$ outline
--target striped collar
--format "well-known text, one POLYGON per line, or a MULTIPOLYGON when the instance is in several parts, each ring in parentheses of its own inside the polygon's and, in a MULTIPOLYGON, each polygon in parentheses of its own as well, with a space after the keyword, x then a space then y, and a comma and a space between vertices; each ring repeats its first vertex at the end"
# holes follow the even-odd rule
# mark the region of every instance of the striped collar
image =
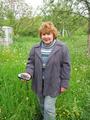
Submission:
POLYGON ((42 42, 41 41, 41 46, 44 48, 51 48, 55 45, 56 41, 55 39, 54 41, 49 44, 50 45, 47 45, 42 42))

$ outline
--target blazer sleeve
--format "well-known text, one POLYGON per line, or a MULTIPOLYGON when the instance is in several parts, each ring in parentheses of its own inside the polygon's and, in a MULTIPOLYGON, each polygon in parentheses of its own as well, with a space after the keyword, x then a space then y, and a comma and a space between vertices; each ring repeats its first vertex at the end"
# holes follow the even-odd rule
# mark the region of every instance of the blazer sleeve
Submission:
POLYGON ((32 76, 33 76, 34 70, 34 63, 35 59, 34 55, 35 57, 34 52, 34 47, 33 47, 30 52, 29 55, 28 60, 26 66, 26 72, 30 74, 32 76))
POLYGON ((60 74, 61 80, 61 87, 68 88, 69 84, 70 74, 70 58, 68 49, 64 44, 62 51, 62 59, 61 72, 61 76, 60 74))

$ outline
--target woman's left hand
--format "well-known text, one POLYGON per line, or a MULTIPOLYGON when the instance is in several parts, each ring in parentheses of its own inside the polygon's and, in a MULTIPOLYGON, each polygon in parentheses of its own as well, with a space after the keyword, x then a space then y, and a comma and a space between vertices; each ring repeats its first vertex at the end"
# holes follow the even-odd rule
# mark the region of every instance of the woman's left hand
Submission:
POLYGON ((63 87, 62 86, 60 92, 63 93, 66 89, 63 87))

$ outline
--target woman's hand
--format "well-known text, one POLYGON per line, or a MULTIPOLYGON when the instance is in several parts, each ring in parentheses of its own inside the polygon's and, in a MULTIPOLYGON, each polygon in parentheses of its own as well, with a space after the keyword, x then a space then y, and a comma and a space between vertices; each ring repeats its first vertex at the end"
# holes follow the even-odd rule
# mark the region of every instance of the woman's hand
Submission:
POLYGON ((18 77, 22 80, 30 80, 31 76, 29 73, 20 73, 19 75, 18 73, 18 77))
POLYGON ((67 88, 61 87, 60 92, 63 93, 66 89, 67 88))

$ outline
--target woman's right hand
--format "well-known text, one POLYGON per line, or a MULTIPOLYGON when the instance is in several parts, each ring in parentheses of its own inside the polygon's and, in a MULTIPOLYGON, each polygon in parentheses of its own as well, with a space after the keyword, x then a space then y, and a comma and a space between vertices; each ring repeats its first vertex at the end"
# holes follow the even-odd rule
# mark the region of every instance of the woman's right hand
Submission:
POLYGON ((29 73, 20 73, 19 75, 18 73, 18 78, 20 78, 22 80, 30 80, 31 76, 29 73))

